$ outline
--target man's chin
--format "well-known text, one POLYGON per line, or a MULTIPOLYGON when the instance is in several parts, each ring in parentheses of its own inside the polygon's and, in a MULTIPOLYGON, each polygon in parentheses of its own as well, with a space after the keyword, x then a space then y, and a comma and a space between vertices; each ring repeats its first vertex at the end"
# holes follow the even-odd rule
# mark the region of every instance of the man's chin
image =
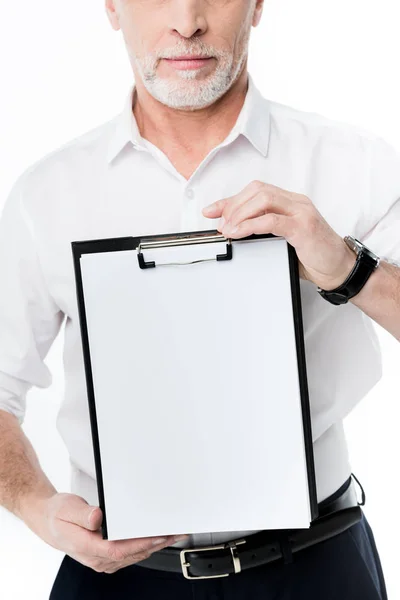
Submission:
POLYGON ((216 95, 216 87, 219 87, 217 82, 213 83, 211 79, 211 74, 201 77, 187 78, 177 75, 162 76, 158 74, 150 77, 144 83, 149 93, 156 99, 163 104, 171 108, 186 110, 198 110, 211 105, 225 92, 216 95))
POLYGON ((214 100, 209 102, 208 103, 198 97, 195 96, 191 98, 186 95, 181 97, 178 93, 172 93, 166 96, 164 93, 157 93, 157 90, 154 89, 152 92, 153 97, 157 99, 161 103, 169 107, 177 110, 181 110, 192 111, 199 110, 213 104, 214 100))

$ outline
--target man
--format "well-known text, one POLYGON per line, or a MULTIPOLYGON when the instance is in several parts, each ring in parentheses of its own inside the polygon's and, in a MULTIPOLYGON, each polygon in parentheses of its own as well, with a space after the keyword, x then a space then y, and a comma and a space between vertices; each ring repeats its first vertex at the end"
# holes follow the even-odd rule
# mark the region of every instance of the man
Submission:
POLYGON ((342 420, 380 378, 381 372, 373 319, 400 341, 400 189, 400 159, 386 141, 363 131, 262 98, 246 68, 250 28, 259 24, 264 0, 106 0, 106 11, 113 29, 122 31, 135 78, 121 115, 63 146, 30 167, 18 178, 5 204, 0 222, 0 272, 2 284, 0 311, 0 501, 48 544, 66 553, 51 592, 51 599, 128 598, 265 598, 371 600, 386 598, 385 582, 371 529, 365 517, 339 534, 295 553, 292 562, 278 560, 218 579, 187 580, 182 573, 146 567, 146 560, 157 555, 162 560, 164 548, 204 547, 254 535, 254 531, 194 533, 179 542, 172 536, 160 542, 151 538, 113 541, 101 539, 102 515, 98 503, 70 242, 76 240, 216 228, 233 239, 266 232, 285 237, 295 248, 299 261, 318 498, 319 507, 340 497, 352 482, 342 420), (65 398, 56 423, 70 453, 72 470, 71 493, 58 492, 43 473, 33 449, 20 427, 25 415, 25 396, 30 386, 48 387, 52 377, 43 361, 65 318, 65 398), (349 234, 366 243, 381 261, 363 262, 364 276, 360 279, 360 260, 343 238, 349 234))

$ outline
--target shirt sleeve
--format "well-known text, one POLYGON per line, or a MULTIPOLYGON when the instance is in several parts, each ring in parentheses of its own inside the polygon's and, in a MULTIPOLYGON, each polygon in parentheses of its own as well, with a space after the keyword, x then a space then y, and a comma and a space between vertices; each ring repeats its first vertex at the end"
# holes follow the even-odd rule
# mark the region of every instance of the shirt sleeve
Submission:
POLYGON ((33 385, 43 388, 49 387, 52 381, 52 376, 44 360, 52 343, 59 332, 64 316, 50 295, 45 282, 35 247, 32 226, 23 204, 23 174, 16 181, 4 204, 0 220, 0 408, 14 414, 22 425, 26 410, 26 393, 33 385))
POLYGON ((366 204, 367 208, 363 216, 363 233, 359 235, 359 239, 377 255, 394 261, 400 265, 400 154, 398 150, 382 138, 378 137, 373 140, 370 153, 369 187, 370 193, 366 204))

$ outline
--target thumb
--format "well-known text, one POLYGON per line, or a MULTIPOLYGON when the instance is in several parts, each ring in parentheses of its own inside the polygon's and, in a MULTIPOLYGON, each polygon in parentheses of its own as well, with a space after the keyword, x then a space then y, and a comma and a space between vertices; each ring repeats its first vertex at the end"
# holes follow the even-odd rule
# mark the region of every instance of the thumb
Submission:
POLYGON ((95 531, 100 527, 102 520, 102 511, 99 506, 89 505, 88 502, 83 498, 74 494, 64 494, 64 500, 58 512, 58 517, 90 530, 95 531))
POLYGON ((86 528, 92 531, 96 531, 101 526, 102 520, 102 512, 100 508, 95 506, 87 506, 87 523, 86 528))

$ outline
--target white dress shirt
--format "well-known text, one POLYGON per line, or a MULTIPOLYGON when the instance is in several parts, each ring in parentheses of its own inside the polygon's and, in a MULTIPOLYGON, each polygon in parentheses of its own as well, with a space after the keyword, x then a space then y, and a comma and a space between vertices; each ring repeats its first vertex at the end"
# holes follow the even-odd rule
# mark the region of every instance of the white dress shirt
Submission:
MULTIPOLYGON (((90 504, 98 505, 96 479, 71 248, 71 241, 172 232, 213 229, 219 220, 203 217, 201 209, 215 200, 234 195, 255 178, 308 196, 338 235, 353 234, 376 253, 400 261, 400 156, 390 144, 370 132, 263 98, 249 74, 249 88, 237 122, 225 140, 209 152, 188 181, 179 174, 163 152, 140 135, 132 109, 135 85, 131 84, 123 110, 118 115, 41 158, 17 178, 4 205, 0 221, 0 408, 15 414, 22 425, 26 408, 26 395, 31 386, 49 387, 53 379, 44 359, 64 322, 64 343, 65 393, 57 418, 57 428, 71 456, 71 492, 84 497, 90 504)), ((371 319, 351 303, 336 307, 320 297, 314 284, 300 279, 318 502, 331 495, 351 474, 342 420, 381 378, 381 352, 371 319)), ((175 543, 176 547, 200 546, 218 543, 254 532, 229 532, 191 533, 189 540, 175 543)))

